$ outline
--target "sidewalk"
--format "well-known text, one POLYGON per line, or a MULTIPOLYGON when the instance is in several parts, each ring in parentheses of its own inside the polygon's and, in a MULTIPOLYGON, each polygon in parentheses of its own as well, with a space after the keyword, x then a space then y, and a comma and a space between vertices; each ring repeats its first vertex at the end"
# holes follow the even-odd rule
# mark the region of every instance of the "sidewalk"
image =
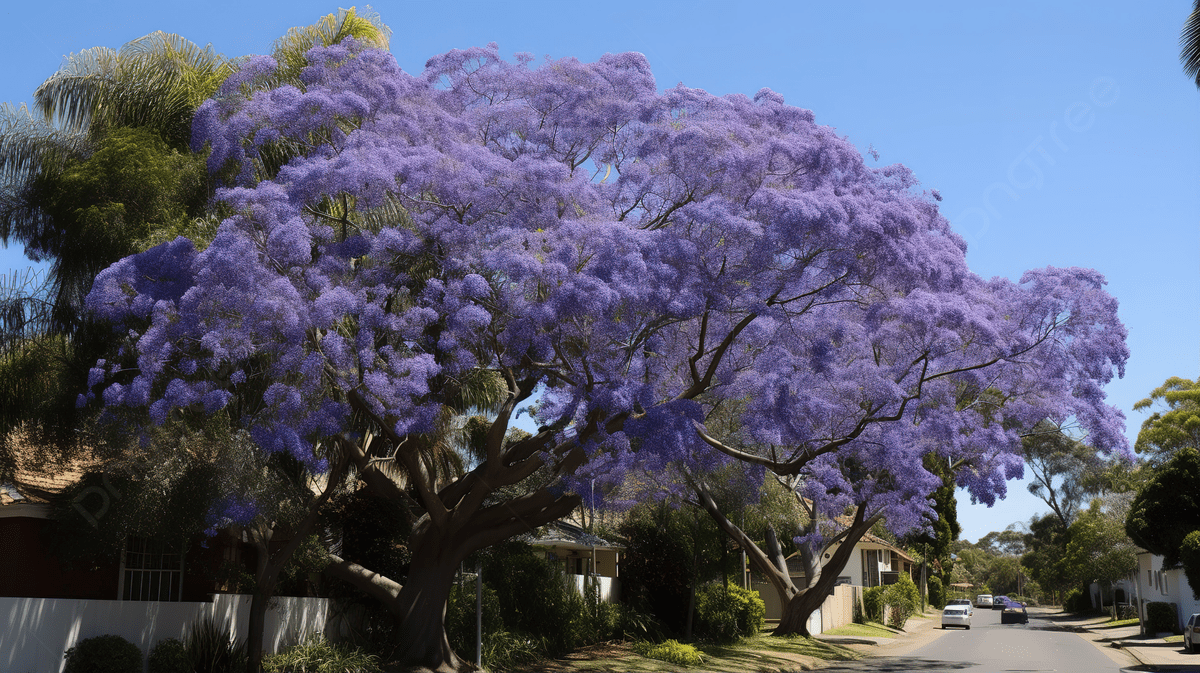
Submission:
POLYGON ((883 653, 878 650, 886 650, 887 655, 897 655, 919 647, 947 633, 933 627, 940 622, 935 618, 937 613, 929 612, 922 616, 915 616, 908 619, 903 630, 896 633, 894 637, 847 636, 821 634, 814 636, 816 639, 841 645, 864 645, 871 646, 872 650, 859 650, 865 653, 883 653))
POLYGON ((1060 613, 1048 613, 1037 616, 1065 629, 1078 630, 1080 634, 1100 647, 1111 647, 1125 651, 1142 665, 1123 670, 1140 671, 1171 671, 1178 672, 1193 671, 1200 673, 1200 655, 1195 655, 1186 651, 1182 642, 1168 642, 1163 638, 1141 636, 1137 625, 1118 627, 1105 627, 1108 617, 1077 617, 1060 613))

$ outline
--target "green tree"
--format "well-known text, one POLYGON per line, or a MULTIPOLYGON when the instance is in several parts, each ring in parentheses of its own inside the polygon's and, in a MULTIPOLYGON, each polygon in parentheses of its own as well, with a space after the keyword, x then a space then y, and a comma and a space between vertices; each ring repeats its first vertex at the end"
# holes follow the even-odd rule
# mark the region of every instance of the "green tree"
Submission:
POLYGON ((1026 466, 1031 470, 1033 478, 1028 485, 1029 492, 1041 499, 1049 506, 1064 528, 1070 527, 1079 507, 1102 486, 1095 477, 1102 471, 1101 462, 1093 448, 1072 437, 1060 427, 1043 420, 1022 441, 1026 466))
POLYGON ((1143 423, 1134 448, 1152 466, 1160 465, 1182 448, 1187 446, 1200 451, 1200 384, 1180 377, 1172 377, 1151 392, 1149 397, 1134 404, 1134 410, 1145 410, 1157 405, 1165 408, 1154 412, 1143 423))
POLYGON ((1155 474, 1134 498, 1125 521, 1125 529, 1130 539, 1148 551, 1163 556, 1163 568, 1173 567, 1180 562, 1180 551, 1183 541, 1191 532, 1200 528, 1200 490, 1196 489, 1200 481, 1200 452, 1191 447, 1183 447, 1157 470, 1155 474))
POLYGON ((1127 507, 1127 498, 1117 497, 1105 502, 1099 499, 1093 500, 1089 508, 1080 514, 1068 531, 1069 539, 1061 563, 1064 574, 1077 584, 1086 585, 1094 581, 1110 587, 1115 582, 1125 578, 1137 568, 1136 547, 1126 534, 1123 524, 1127 507))

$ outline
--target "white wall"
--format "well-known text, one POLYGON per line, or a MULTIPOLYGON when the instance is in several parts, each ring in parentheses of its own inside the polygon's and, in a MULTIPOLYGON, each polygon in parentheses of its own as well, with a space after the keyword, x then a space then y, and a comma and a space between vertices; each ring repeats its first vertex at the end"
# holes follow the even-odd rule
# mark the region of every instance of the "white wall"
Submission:
MULTIPOLYGON (((227 620, 240 639, 246 639, 251 597, 246 595, 217 595, 213 602, 158 602, 23 598, 0 597, 0 671, 7 673, 59 673, 62 669, 64 652, 80 640, 94 636, 112 634, 121 636, 139 646, 145 657, 159 640, 169 637, 183 639, 194 621, 212 616, 219 622, 227 620)), ((268 611, 263 640, 265 652, 274 652, 323 631, 328 609, 328 599, 279 597, 274 599, 268 611)))

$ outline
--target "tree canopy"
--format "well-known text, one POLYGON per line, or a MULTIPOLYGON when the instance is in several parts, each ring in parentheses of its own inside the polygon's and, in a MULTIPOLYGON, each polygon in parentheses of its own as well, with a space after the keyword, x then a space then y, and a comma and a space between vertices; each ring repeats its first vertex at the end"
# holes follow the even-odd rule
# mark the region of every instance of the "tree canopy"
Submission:
POLYGON ((216 197, 231 213, 204 251, 182 237, 121 261, 99 275, 87 302, 96 315, 117 325, 126 353, 93 368, 90 393, 111 411, 146 408, 156 424, 176 415, 213 413, 238 403, 237 418, 264 452, 286 452, 320 470, 318 447, 335 444, 351 455, 362 480, 413 511, 412 563, 404 585, 335 563, 401 615, 408 660, 438 669, 458 666, 439 624, 453 569, 470 552, 561 516, 579 503, 570 490, 589 478, 605 491, 633 473, 665 476, 659 488, 679 484, 673 466, 701 475, 733 461, 799 479, 801 492, 828 521, 853 508, 861 524, 886 516, 895 530, 912 529, 933 512, 928 497, 943 481, 924 468, 924 454, 938 453, 977 499, 990 504, 1021 471, 1021 434, 1043 420, 1078 422, 1098 449, 1124 451, 1122 414, 1104 403, 1103 385, 1122 371, 1128 355, 1114 300, 1094 270, 1047 268, 1028 272, 1018 281, 980 279, 965 266, 965 244, 904 166, 868 167, 854 146, 772 91, 721 97, 680 86, 661 92, 640 54, 606 55, 594 64, 565 59, 535 67, 529 54, 503 61, 493 45, 433 57, 420 76, 402 72, 389 54, 351 40, 310 50, 298 83, 273 84, 282 65, 270 56, 247 60, 196 113, 194 143, 211 149, 208 167, 227 181, 216 197), (440 414, 481 371, 505 382, 479 463, 464 476, 446 482, 421 461, 440 414), (538 390, 538 433, 516 442, 504 441, 514 412, 538 390), (489 500, 497 490, 542 473, 560 480, 501 502, 489 500), (736 408, 735 433, 725 437, 705 426, 714 408, 736 408), (382 461, 404 467, 408 490, 378 476, 382 461))
POLYGON ((1200 452, 1190 447, 1183 447, 1172 458, 1160 467, 1134 498, 1126 518, 1125 529, 1131 539, 1146 550, 1163 557, 1163 568, 1171 568, 1180 562, 1180 549, 1187 535, 1200 528, 1200 493, 1196 486, 1200 481, 1200 452))

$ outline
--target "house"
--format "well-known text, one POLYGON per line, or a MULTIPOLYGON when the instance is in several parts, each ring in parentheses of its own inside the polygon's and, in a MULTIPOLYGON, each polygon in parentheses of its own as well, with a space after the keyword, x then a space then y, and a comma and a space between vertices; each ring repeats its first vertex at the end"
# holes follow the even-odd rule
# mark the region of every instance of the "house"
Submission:
POLYGON ((1135 592, 1131 599, 1139 604, 1139 612, 1144 624, 1147 617, 1145 605, 1151 602, 1165 602, 1176 605, 1176 631, 1181 630, 1191 614, 1200 613, 1200 602, 1193 595, 1192 590, 1181 567, 1163 569, 1163 557, 1141 549, 1137 555, 1138 566, 1136 572, 1135 592))
MULTIPOLYGON (((62 535, 51 516, 53 507, 68 507, 81 526, 98 525, 122 492, 101 475, 88 471, 93 466, 84 461, 48 467, 28 461, 18 466, 13 482, 0 484, 0 671, 60 671, 64 665, 63 652, 83 638, 108 634, 119 635, 139 646, 145 655, 163 637, 183 638, 194 623, 208 618, 227 625, 240 638, 246 638, 251 597, 230 592, 216 571, 238 558, 247 545, 228 531, 202 545, 177 550, 147 539, 129 538, 117 559, 98 558, 64 564, 55 552, 53 536, 62 535), (71 499, 61 499, 65 491, 71 499)), ((279 596, 271 602, 264 631, 264 650, 269 653, 324 631, 329 599, 279 596)))
POLYGON ((593 580, 598 588, 601 601, 616 602, 619 595, 619 567, 624 548, 585 531, 583 527, 561 520, 545 525, 537 535, 528 535, 524 539, 536 549, 541 551, 549 562, 563 571, 569 581, 581 592, 589 579, 593 580))
POLYGON ((0 484, 0 552, 4 553, 3 570, 0 574, 0 597, 20 597, 105 600, 205 601, 225 588, 217 570, 233 560, 242 560, 245 546, 235 536, 219 536, 205 545, 193 544, 184 549, 133 536, 125 540, 125 549, 112 560, 102 556, 64 563, 53 550, 53 536, 60 534, 52 517, 52 501, 70 488, 69 516, 78 516, 77 524, 97 526, 122 493, 106 476, 90 471, 93 466, 84 457, 64 465, 30 464, 32 460, 19 465, 12 483, 0 484))

